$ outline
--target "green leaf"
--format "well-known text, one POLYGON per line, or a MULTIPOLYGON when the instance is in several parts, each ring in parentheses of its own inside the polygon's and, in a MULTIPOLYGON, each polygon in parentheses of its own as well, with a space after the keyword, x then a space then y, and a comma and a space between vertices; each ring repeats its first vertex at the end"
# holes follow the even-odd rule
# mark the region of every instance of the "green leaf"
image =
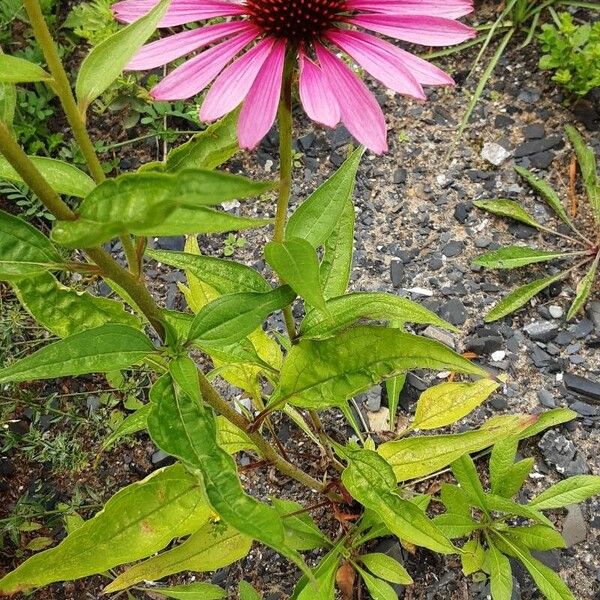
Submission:
POLYGON ((149 589, 147 591, 159 594, 167 598, 181 600, 219 600, 226 597, 226 592, 218 586, 212 584, 201 582, 197 582, 191 584, 175 586, 164 588, 161 587, 149 589))
MULTIPOLYGON (((44 157, 30 156, 28 158, 44 177, 52 189, 60 194, 82 198, 91 193, 94 189, 96 184, 87 174, 70 164, 62 161, 44 157)), ((0 179, 3 179, 19 183, 24 183, 21 177, 4 157, 0 156, 0 179)))
POLYGON ((559 196, 551 186, 543 180, 537 177, 530 171, 519 166, 514 166, 517 172, 547 203, 554 211, 564 223, 568 225, 571 229, 575 230, 574 226, 559 196))
POLYGON ((217 570, 244 558, 250 551, 252 544, 252 539, 238 532, 233 528, 212 522, 206 514, 205 523, 185 541, 181 544, 147 560, 131 567, 114 579, 102 592, 106 593, 113 593, 135 585, 142 581, 157 581, 168 576, 185 571, 206 572, 217 570))
POLYGON ((259 195, 271 187, 271 183, 255 182, 245 178, 204 170, 186 170, 175 175, 162 173, 144 173, 126 174, 99 184, 84 200, 78 210, 79 218, 75 221, 60 221, 56 223, 52 236, 58 243, 72 247, 88 247, 101 244, 115 237, 129 233, 140 235, 169 235, 181 225, 185 228, 196 227, 199 219, 205 222, 204 228, 222 230, 221 223, 211 221, 219 215, 235 223, 245 221, 238 217, 209 210, 205 207, 219 204, 226 201, 259 195), (189 221, 181 223, 180 219, 187 217, 189 221))
POLYGON ((433 518, 433 522, 444 535, 449 539, 453 539, 466 537, 479 528, 478 523, 468 516, 461 514, 448 512, 433 518))
POLYGON ((583 138, 576 128, 568 124, 565 129, 570 141, 574 148, 576 153, 583 180, 596 222, 600 227, 600 184, 598 180, 596 160, 594 150, 589 146, 587 146, 583 138))
POLYGON ((584 501, 600 493, 600 477, 591 475, 580 475, 569 478, 554 485, 549 488, 530 501, 529 506, 538 510, 542 510, 566 507, 566 506, 584 501))
POLYGON ((432 312, 417 303, 401 297, 379 292, 360 292, 329 299, 326 305, 330 315, 312 311, 306 316, 301 325, 301 337, 318 339, 329 337, 339 330, 347 327, 360 319, 369 319, 379 321, 424 324, 429 324, 453 331, 457 331, 455 327, 440 318, 432 312))
POLYGON ((0 121, 6 124, 9 128, 12 126, 16 109, 17 97, 16 88, 14 84, 10 84, 0 83, 0 121))
POLYGON ((486 496, 475 465, 470 455, 465 454, 451 464, 451 469, 454 476, 462 489, 474 505, 486 510, 486 496))
POLYGON ((536 524, 526 527, 511 527, 506 533, 507 536, 529 549, 539 551, 547 551, 556 548, 562 548, 566 547, 565 541, 561 534, 552 527, 545 525, 536 524))
POLYGON ((189 340, 201 346, 228 346, 241 340, 260 327, 270 314, 287 306, 295 299, 296 295, 288 286, 283 286, 266 293, 249 292, 225 295, 218 298, 204 307, 194 319, 189 335, 189 340))
POLYGON ((177 172, 189 168, 199 168, 212 170, 224 163, 236 154, 239 150, 237 135, 237 124, 239 112, 234 110, 225 117, 211 125, 206 129, 192 137, 189 141, 175 148, 168 153, 164 170, 168 172, 177 172))
POLYGON ((340 218, 333 232, 325 242, 321 270, 321 278, 325 299, 340 296, 345 293, 349 282, 352 269, 354 238, 355 210, 352 200, 347 200, 340 218))
POLYGON ((463 573, 466 577, 481 570, 485 560, 485 550, 477 539, 472 539, 467 541, 462 548, 463 551, 460 556, 463 573))
POLYGON ((39 273, 24 277, 12 278, 10 282, 19 300, 31 315, 48 330, 61 338, 65 338, 78 333, 110 323, 126 325, 135 328, 140 329, 140 321, 134 316, 124 310, 124 305, 118 301, 94 296, 87 292, 78 292, 63 285, 50 273, 39 273))
POLYGON ((296 550, 302 551, 311 550, 329 545, 329 539, 322 533, 301 504, 287 500, 276 498, 272 498, 272 502, 275 509, 282 519, 285 528, 287 541, 288 545, 296 550))
POLYGON ((455 485, 446 483, 441 483, 440 498, 448 513, 471 517, 471 509, 469 505, 467 497, 463 489, 455 485))
POLYGON ((599 252, 590 269, 577 285, 576 296, 567 314, 567 320, 573 319, 584 307, 591 294, 598 270, 598 266, 600 262, 600 252, 599 252))
POLYGON ((373 600, 398 600, 398 593, 386 582, 371 575, 358 567, 357 568, 363 580, 372 599, 373 600))
POLYGON ((573 420, 577 418, 577 413, 569 409, 561 408, 557 408, 545 412, 538 415, 536 421, 524 430, 518 433, 517 437, 521 440, 535 436, 549 428, 555 427, 573 420))
POLYGON ((520 490, 523 486, 527 478, 533 469, 535 462, 534 458, 527 458, 512 465, 507 476, 504 480, 502 484, 495 493, 506 498, 513 498, 520 490))
POLYGON ((239 592, 240 600, 261 600, 262 596, 259 595, 254 588, 254 587, 247 582, 243 580, 239 584, 239 592))
POLYGON ((389 427, 390 431, 394 431, 396 428, 397 414, 400 401, 400 395, 406 384, 407 375, 403 374, 392 378, 386 381, 386 392, 389 410, 389 427))
POLYGON ((532 217, 531 217, 521 205, 515 201, 500 199, 502 200, 482 201, 475 201, 473 204, 479 208, 496 215, 506 217, 520 222, 537 229, 541 227, 539 223, 532 217))
POLYGON ((498 442, 493 446, 489 464, 491 491, 495 494, 505 496, 502 492, 506 481, 511 476, 511 472, 516 456, 518 448, 518 440, 515 438, 509 438, 498 442))
POLYGON ((220 415, 216 417, 217 439, 217 444, 230 455, 246 450, 256 451, 256 447, 247 434, 237 427, 224 417, 220 415))
POLYGON ((452 382, 439 384, 428 389, 422 393, 418 401, 414 420, 412 424, 413 429, 430 430, 446 426, 454 423, 466 416, 485 401, 490 395, 500 387, 499 383, 490 379, 481 379, 472 383, 458 383, 452 382))
POLYGON ((490 545, 487 552, 487 564, 490 571, 490 589, 493 600, 511 600, 512 596, 513 583, 511 566, 508 558, 501 553, 493 544, 490 545))
POLYGON ((538 587, 548 600, 576 600, 575 596, 572 594, 566 585, 554 571, 532 557, 528 550, 517 543, 504 536, 501 536, 502 541, 507 545, 514 554, 523 564, 529 572, 538 587))
POLYGON ((267 262, 277 274, 281 281, 290 285, 295 292, 305 300, 307 304, 324 312, 327 310, 321 287, 318 258, 314 248, 305 240, 298 238, 290 238, 283 242, 271 242, 266 245, 264 251, 267 262))
POLYGON ((110 87, 112 83, 116 80, 140 48, 154 32, 167 10, 170 0, 162 0, 149 13, 135 22, 107 38, 92 50, 84 60, 79 71, 76 83, 76 94, 82 114, 91 103, 110 87))
POLYGON ((401 374, 414 368, 445 369, 482 376, 486 375, 485 371, 452 351, 441 343, 397 330, 378 327, 361 326, 343 332, 326 340, 302 340, 291 349, 282 367, 279 387, 272 402, 288 402, 299 407, 316 409, 343 405, 351 397, 370 388, 378 382, 401 374))
POLYGON ((210 510, 204 500, 196 478, 186 472, 181 465, 175 465, 156 472, 141 482, 125 487, 110 499, 102 510, 67 537, 56 547, 45 551, 30 558, 0 581, 0 593, 11 594, 59 581, 72 580, 104 572, 118 565, 135 561, 150 555, 165 547, 172 539, 187 535, 196 530, 209 516, 210 510))
POLYGON ((272 288, 265 279, 253 269, 235 261, 219 259, 201 255, 188 254, 188 253, 148 249, 146 255, 161 263, 183 270, 193 275, 203 282, 208 284, 221 294, 231 294, 239 292, 269 292, 272 288))
POLYGON ((211 410, 202 404, 199 396, 196 366, 188 357, 171 362, 171 372, 181 388, 174 389, 170 377, 164 376, 154 385, 151 395, 153 408, 148 419, 148 428, 153 441, 164 451, 178 458, 191 469, 201 474, 207 499, 215 510, 225 522, 242 533, 271 547, 298 565, 305 568, 302 558, 286 544, 284 524, 274 508, 262 503, 245 493, 238 478, 235 461, 217 445, 215 418, 211 410), (188 394, 195 391, 196 396, 192 397, 188 394))
POLYGON ((40 82, 45 81, 51 81, 52 77, 41 67, 27 60, 6 54, 0 53, 0 83, 7 83, 11 84, 40 82))
POLYGON ((290 600, 334 600, 334 591, 335 579, 341 557, 338 547, 342 544, 337 545, 321 561, 315 570, 314 575, 316 582, 316 587, 310 584, 307 577, 303 576, 299 581, 295 588, 290 600))
POLYGON ((155 350, 151 341, 140 331, 127 326, 116 324, 109 324, 79 333, 49 345, 1 370, 0 368, 0 383, 17 382, 40 379, 53 379, 66 376, 75 376, 99 372, 103 373, 127 368, 140 363, 155 350))
POLYGON ((102 445, 102 450, 106 450, 113 446, 118 441, 123 438, 144 430, 147 426, 147 418, 151 408, 151 404, 145 404, 134 412, 127 416, 109 436, 105 440, 102 445))
POLYGON ((500 319, 514 312, 525 305, 530 300, 539 293, 564 277, 564 272, 557 275, 539 279, 520 287, 515 290, 494 306, 494 307, 485 317, 485 322, 492 322, 500 319))
POLYGON ((352 497, 365 507, 377 513, 381 519, 393 534, 405 541, 445 554, 457 552, 454 547, 426 515, 414 504, 400 497, 397 492, 397 483, 391 466, 373 450, 350 450, 345 453, 349 464, 342 474, 342 482, 352 497))
POLYGON ((520 504, 509 499, 491 494, 487 494, 485 498, 486 507, 491 511, 503 513, 510 515, 523 517, 552 527, 552 523, 540 512, 536 508, 520 504))
POLYGON ((342 216, 344 209, 348 202, 352 203, 352 198, 354 191, 357 172, 364 150, 363 146, 355 150, 334 175, 323 184, 299 206, 290 218, 286 228, 285 236, 287 240, 298 238, 304 239, 315 249, 321 246, 328 240, 342 216))
POLYGON ((402 564, 396 560, 385 554, 379 553, 370 553, 361 556, 360 560, 371 573, 376 576, 387 581, 397 584, 409 585, 413 583, 413 580, 402 564))
POLYGON ((378 449, 378 451, 392 466, 399 482, 428 475, 447 466, 465 454, 480 451, 494 444, 499 440, 506 438, 525 428, 531 421, 530 417, 514 416, 497 418, 487 427, 483 427, 477 430, 464 433, 432 436, 418 436, 384 443, 378 449))
POLYGON ((32 226, 24 221, 0 210, 0 279, 9 279, 14 276, 29 275, 44 272, 51 268, 56 268, 64 262, 48 238, 32 226))
POLYGON ((561 252, 544 251, 532 248, 519 246, 511 246, 504 248, 489 252, 475 259, 473 264, 487 268, 506 269, 512 269, 538 263, 550 261, 556 259, 566 259, 573 254, 561 252))

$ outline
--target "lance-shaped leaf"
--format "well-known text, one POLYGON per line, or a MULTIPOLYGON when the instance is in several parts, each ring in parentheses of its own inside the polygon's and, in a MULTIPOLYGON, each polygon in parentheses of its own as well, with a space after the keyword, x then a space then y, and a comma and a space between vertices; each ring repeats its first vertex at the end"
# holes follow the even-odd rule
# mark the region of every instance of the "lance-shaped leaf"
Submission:
POLYGON ((102 445, 102 450, 106 450, 123 438, 134 434, 147 428, 147 418, 151 408, 151 404, 145 404, 134 412, 127 416, 109 436, 105 440, 102 445))
POLYGON ((554 189, 547 183, 543 180, 537 177, 530 171, 519 166, 516 166, 515 169, 520 176, 543 198, 565 224, 567 224, 572 230, 576 230, 560 198, 554 189))
POLYGON ((515 437, 497 442, 493 447, 489 463, 489 469, 491 489, 492 493, 503 496, 502 490, 506 481, 509 477, 516 457, 518 446, 518 441, 515 437))
POLYGON ((189 340, 199 345, 224 347, 233 344, 243 339, 257 329, 271 313, 288 305, 295 299, 296 295, 287 285, 265 293, 248 292, 222 296, 205 306, 194 319, 189 335, 189 340))
POLYGON ((51 76, 42 68, 38 65, 22 58, 0 53, 0 83, 7 83, 11 84, 39 82, 52 80, 51 76))
POLYGON ((500 319, 514 312, 525 305, 535 296, 554 283, 564 278, 565 274, 560 272, 560 274, 536 280, 530 283, 520 287, 515 290, 494 306, 494 307, 485 317, 485 322, 492 322, 500 319))
POLYGON ((463 573, 466 577, 482 569, 485 559, 485 551, 479 541, 472 538, 471 540, 467 541, 462 548, 463 552, 461 555, 461 562, 463 573))
POLYGON ((78 292, 59 283, 57 279, 50 273, 39 273, 25 277, 13 278, 10 282, 19 300, 31 315, 47 329, 58 336, 63 338, 110 323, 118 323, 140 329, 140 321, 134 316, 126 312, 122 303, 114 300, 94 296, 87 292, 78 292))
POLYGON ((548 600, 576 600, 575 596, 572 594, 566 585, 554 571, 539 561, 533 558, 528 550, 520 544, 502 534, 496 533, 496 534, 507 548, 511 554, 520 560, 529 572, 537 586, 548 600))
POLYGON ((253 586, 246 582, 247 581, 242 580, 239 584, 239 589, 238 589, 240 600, 262 600, 262 596, 259 595, 256 591, 253 586))
POLYGON ((360 326, 324 340, 303 340, 291 349, 282 367, 279 387, 275 393, 277 404, 287 402, 305 408, 322 408, 344 405, 347 400, 381 381, 398 375, 415 368, 449 370, 481 376, 486 376, 485 371, 438 342, 393 329, 378 327, 360 326))
POLYGON ((318 258, 315 250, 311 244, 304 239, 296 238, 290 238, 283 242, 271 242, 267 244, 264 251, 267 262, 277 274, 282 282, 287 284, 300 296, 305 300, 307 304, 324 312, 327 310, 321 287, 318 258))
MULTIPOLYGON (((95 183, 88 175, 69 163, 45 157, 29 156, 29 159, 44 177, 52 189, 61 194, 83 198, 92 192, 95 187, 95 183)), ((4 157, 0 156, 0 179, 21 183, 23 182, 21 177, 4 157)))
POLYGON ((0 593, 11 594, 58 581, 71 580, 104 572, 116 566, 141 559, 154 553, 165 547, 172 539, 187 535, 196 530, 207 520, 211 512, 204 500, 196 478, 186 472, 182 465, 175 465, 154 473, 143 481, 124 488, 109 500, 102 511, 79 527, 56 547, 33 556, 0 581, 0 593))
POLYGON ((225 451, 231 455, 235 454, 244 450, 257 451, 256 446, 245 432, 238 428, 224 417, 220 415, 216 417, 217 437, 217 444, 225 451))
POLYGON ((504 513, 508 515, 523 517, 548 526, 553 526, 550 520, 541 513, 532 507, 515 502, 509 499, 491 494, 488 494, 485 498, 486 507, 491 511, 504 513))
POLYGON ((146 590, 154 595, 158 594, 166 598, 178 600, 220 600, 227 597, 226 591, 216 585, 203 582, 197 582, 191 584, 167 587, 160 587, 146 590))
POLYGON ((467 415, 480 405, 495 391, 500 387, 499 383, 490 379, 482 379, 472 383, 458 383, 454 382, 444 383, 432 387, 422 393, 418 401, 414 420, 411 426, 416 429, 429 430, 453 424, 467 415))
MULTIPOLYGON (((15 84, 5 83, 0 83, 0 122, 6 124, 8 128, 11 128, 13 123, 16 107, 17 97, 16 88, 15 84)), ((0 55, 4 54, 0 47, 0 55)))
POLYGON ((381 579, 374 577, 364 570, 357 566, 358 571, 365 584, 370 596, 374 600, 395 600, 399 597, 395 589, 389 584, 381 579))
POLYGON ((124 369, 140 363, 150 354, 155 351, 153 344, 141 331, 124 325, 109 324, 79 333, 49 345, 1 370, 0 368, 0 383, 17 382, 40 379, 53 379, 66 376, 75 376, 92 373, 101 373, 124 369))
POLYGON ((292 594, 290 600, 332 600, 334 597, 335 576, 342 556, 339 549, 340 543, 326 554, 314 571, 314 576, 317 584, 316 588, 310 585, 308 578, 304 576, 299 580, 292 594))
POLYGON ((355 209, 352 201, 348 200, 345 204, 341 215, 335 228, 325 242, 321 270, 321 278, 325 299, 340 296, 345 293, 349 282, 351 273, 354 241, 355 209))
POLYGON ((530 425, 524 430, 517 434, 518 439, 520 440, 535 436, 549 428, 556 427, 562 424, 573 420, 577 418, 577 413, 570 409, 559 408, 550 410, 538 415, 537 420, 530 425))
POLYGON ((531 216, 527 212, 520 204, 515 201, 500 199, 502 200, 482 201, 475 201, 474 205, 486 211, 499 216, 507 217, 535 228, 538 229, 542 226, 531 216))
MULTIPOLYGON (((67 246, 87 247, 100 244, 116 236, 131 233, 139 235, 154 235, 171 234, 173 226, 178 224, 188 228, 197 223, 199 217, 192 219, 193 213, 226 201, 259 195, 271 187, 271 183, 255 182, 245 178, 206 170, 186 170, 176 175, 161 173, 142 173, 128 174, 103 182, 86 197, 78 209, 78 219, 74 221, 60 221, 56 224, 52 235, 57 242, 67 246), (191 212, 189 223, 179 223, 187 215, 187 211, 191 212)), ((219 214, 211 211, 202 213, 208 229, 213 228, 210 216, 219 214)), ((221 213, 232 219, 237 219, 226 213, 221 213)))
POLYGON ((306 570, 304 563, 299 554, 287 545, 284 525, 276 510, 246 494, 241 485, 233 458, 218 446, 215 419, 211 409, 201 404, 196 367, 190 359, 182 358, 172 362, 170 370, 179 387, 175 389, 170 376, 163 376, 153 387, 151 395, 153 408, 148 419, 148 429, 153 440, 164 451, 177 457, 192 470, 201 473, 206 496, 211 505, 224 521, 240 532, 271 547, 306 570))
POLYGON ((577 253, 569 253, 548 251, 544 251, 532 248, 519 246, 511 246, 486 253, 473 261, 473 264, 487 268, 506 269, 512 269, 538 263, 546 262, 558 259, 565 259, 579 254, 577 253))
POLYGON ((139 49, 154 32, 161 19, 165 14, 171 0, 161 0, 148 14, 108 38, 95 47, 84 60, 79 71, 76 83, 76 94, 82 112, 116 80, 139 49))
POLYGON ((272 502, 274 507, 283 520, 289 546, 297 550, 311 550, 322 547, 327 546, 329 542, 328 538, 322 533, 301 504, 292 501, 276 498, 272 498, 272 502))
POLYGON ((395 295, 378 292, 360 292, 329 299, 326 304, 329 315, 313 311, 308 314, 301 324, 301 336, 308 338, 323 338, 331 336, 335 331, 345 328, 360 319, 405 323, 430 324, 452 331, 456 331, 455 327, 445 321, 429 310, 415 302, 395 295))
POLYGON ((556 548, 562 548, 566 547, 566 543, 562 535, 552 527, 545 525, 535 524, 527 527, 511 527, 506 533, 507 537, 513 540, 531 550, 542 551, 547 551, 556 548))
POLYGON ((469 516, 456 513, 447 512, 443 514, 435 517, 432 520, 442 533, 449 539, 454 539, 466 537, 479 528, 479 526, 477 522, 469 516))
POLYGON ((342 474, 342 482, 353 498, 372 511, 376 512, 392 533, 407 542, 446 554, 456 552, 455 548, 424 513, 412 503, 400 497, 392 467, 378 453, 368 450, 350 450, 345 453, 349 464, 342 474))
POLYGON ((272 286, 255 270, 234 261, 181 252, 176 252, 148 249, 146 255, 161 263, 186 271, 209 285, 221 294, 231 294, 239 292, 269 292, 272 286))
POLYGON ((253 540, 232 528, 214 523, 208 520, 183 543, 157 556, 151 558, 130 568, 116 578, 102 591, 106 593, 113 593, 137 584, 142 581, 156 581, 173 574, 185 571, 202 572, 214 571, 244 558, 250 550, 253 540))
POLYGON ((469 454, 465 454, 451 464, 452 473, 459 484, 461 489, 465 492, 472 506, 476 506, 486 511, 486 496, 475 465, 472 458, 469 454))
POLYGON ((590 269, 577 285, 576 294, 575 298, 567 314, 567 320, 573 319, 584 307, 591 294, 598 270, 598 266, 600 261, 600 252, 599 252, 590 269))
POLYGON ((491 543, 487 551, 487 563, 490 573, 490 591, 494 600, 511 600, 512 596, 513 582, 511 566, 507 557, 503 554, 491 543))
POLYGON ((237 153, 239 149, 237 134, 238 111, 234 111, 225 117, 211 125, 206 129, 192 137, 189 141, 175 148, 168 153, 164 170, 168 172, 176 172, 189 168, 199 168, 212 170, 224 163, 237 153))
POLYGON ((352 204, 352 198, 355 186, 357 170, 365 148, 360 147, 354 151, 334 175, 323 184, 299 206, 290 218, 286 228, 285 236, 287 240, 298 238, 304 239, 315 249, 323 245, 330 236, 338 224, 347 203, 352 204))
POLYGON ((49 269, 58 267, 64 262, 48 238, 29 224, 24 221, 0 210, 0 279, 9 279, 14 276, 30 275, 43 272, 49 269))
POLYGON ((414 582, 402 564, 388 555, 380 553, 370 553, 361 556, 360 560, 371 573, 380 578, 396 584, 410 585, 414 582))
POLYGON ((532 421, 531 417, 515 416, 505 416, 491 420, 490 424, 477 430, 459 434, 430 436, 421 436, 383 443, 377 450, 391 465, 398 480, 402 481, 428 475, 447 466, 465 454, 482 450, 505 438, 523 431, 532 421))
POLYGON ((530 501, 529 506, 538 510, 561 508, 566 506, 584 501, 600 493, 600 477, 589 475, 582 475, 569 478, 554 485, 549 488, 530 501))
POLYGON ((594 151, 591 147, 586 145, 581 135, 574 126, 567 125, 565 129, 570 141, 573 146, 576 153, 584 184, 592 209, 596 222, 600 227, 600 184, 598 180, 597 167, 595 155, 594 151))

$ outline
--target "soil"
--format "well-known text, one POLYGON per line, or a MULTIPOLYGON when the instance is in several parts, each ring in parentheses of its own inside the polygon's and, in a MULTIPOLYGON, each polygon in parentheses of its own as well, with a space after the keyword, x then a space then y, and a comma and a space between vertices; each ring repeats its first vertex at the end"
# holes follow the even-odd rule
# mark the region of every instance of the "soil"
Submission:
MULTIPOLYGON (((573 443, 585 471, 600 476, 600 410, 596 401, 578 396, 564 387, 564 373, 578 374, 598 383, 600 376, 600 321, 592 312, 568 323, 551 315, 550 306, 567 310, 574 293, 572 280, 554 288, 511 317, 490 327, 483 324, 483 315, 510 288, 545 272, 543 268, 516 272, 483 271, 472 266, 472 260, 486 249, 527 241, 555 249, 555 240, 480 212, 471 202, 479 199, 516 198, 539 218, 556 227, 553 217, 513 172, 515 162, 536 169, 565 196, 572 153, 565 141, 564 125, 575 120, 559 91, 537 67, 538 55, 533 45, 522 51, 515 45, 504 55, 458 146, 451 144, 465 106, 465 94, 474 84, 467 78, 475 51, 438 62, 459 82, 455 89, 430 89, 428 103, 419 103, 385 93, 381 87, 373 87, 388 117, 390 152, 381 158, 367 154, 361 167, 355 197, 357 215, 356 252, 351 289, 386 291, 418 300, 461 328, 461 334, 453 337, 457 350, 482 349, 480 361, 510 378, 502 391, 460 425, 465 429, 499 413, 539 413, 546 409, 540 402, 539 390, 547 390, 556 406, 570 406, 581 411, 577 420, 557 430, 573 443), (480 156, 485 143, 498 143, 512 155, 497 168, 480 156), (534 341, 525 328, 539 322, 556 327, 554 338, 534 341), (552 141, 551 148, 515 159, 525 142, 552 141), (493 338, 494 350, 479 342, 493 338), (506 355, 496 360, 490 355, 503 350, 506 355), (533 139, 531 125, 539 128, 533 139), (414 288, 429 290, 424 296, 414 288)), ((170 459, 156 460, 156 448, 143 433, 102 454, 96 466, 92 462, 110 428, 108 422, 77 429, 78 441, 91 459, 81 470, 56 472, 28 458, 18 446, 2 457, 0 473, 0 521, 9 517, 24 496, 43 493, 45 511, 54 511, 60 502, 71 502, 75 493, 83 495, 81 515, 89 518, 100 504, 123 486, 141 479, 170 459)), ((594 499, 583 504, 584 540, 561 552, 546 553, 540 558, 557 569, 580 600, 600 599, 600 500, 594 499)), ((301 166, 295 169, 294 206, 342 163, 352 139, 342 127, 334 131, 319 130, 297 111, 297 151, 302 153, 301 166)), ((399 595, 407 599, 484 599, 490 588, 463 576, 454 557, 446 559, 422 550, 404 557, 416 584, 399 595)), ((208 578, 227 589, 231 599, 241 577, 254 584, 268 600, 287 598, 300 574, 270 550, 256 545, 246 559, 208 578)), ((263 499, 271 495, 294 499, 308 507, 321 500, 269 468, 244 467, 242 479, 248 492, 263 499)), ((535 470, 527 482, 524 499, 562 478, 550 450, 536 439, 521 445, 520 454, 536 458, 535 470)), ((275 132, 266 139, 257 153, 237 155, 225 169, 259 177, 272 177, 277 171, 277 140, 275 132)), ((48 522, 43 530, 20 534, 17 545, 7 538, 0 552, 0 572, 8 571, 32 553, 23 549, 31 539, 45 534, 58 541, 65 535, 62 521, 48 522)), ((57 584, 33 593, 35 600, 99 598, 106 579, 97 577, 66 584, 57 584)), ((299 445, 300 433, 284 417, 275 423, 292 459, 319 477, 319 453, 299 445)), ((149 282, 155 295, 171 308, 186 308, 176 289, 177 277, 149 262, 149 282)), ((95 377, 54 383, 34 389, 35 397, 108 389, 108 383, 95 377)), ((270 231, 245 232, 246 247, 235 251, 235 258, 268 274, 260 253, 270 231)), ((118 115, 107 122, 93 116, 92 128, 105 143, 137 136, 137 131, 120 132, 118 115)), ((413 411, 417 393, 433 381, 430 373, 414 373, 401 399, 403 417, 413 411)), ((18 402, 6 426, 18 430, 41 426, 24 402, 18 402)), ((322 506, 310 512, 323 529, 334 537, 343 529, 328 506, 322 506)), ((155 141, 135 146, 123 156, 132 167, 155 158, 155 141)), ((535 600, 542 598, 525 574, 515 567, 516 598, 535 600)), ((337 413, 325 415, 326 430, 343 440, 352 433, 337 413)), ((53 407, 87 420, 91 408, 63 397, 53 407)), ((200 237, 204 253, 222 257, 225 236, 200 237)), ((240 214, 274 216, 272 201, 235 208, 240 214)), ((595 130, 583 130, 587 140, 600 153, 600 137, 595 130)), ((68 418, 53 423, 50 436, 71 425, 68 418)), ((155 240, 161 247, 178 248, 182 239, 155 240)), ((171 578, 170 583, 198 580, 203 577, 190 575, 171 578)), ((590 216, 581 211, 578 218, 585 228, 590 216)), ((319 553, 308 554, 309 563, 316 564, 319 553)), ((565 515, 558 512, 552 518, 562 523, 565 515)), ((133 598, 149 597, 134 590, 133 598)), ((224 391, 233 397, 234 391, 223 385, 224 391)), ((483 7, 488 15, 494 2, 483 7)))

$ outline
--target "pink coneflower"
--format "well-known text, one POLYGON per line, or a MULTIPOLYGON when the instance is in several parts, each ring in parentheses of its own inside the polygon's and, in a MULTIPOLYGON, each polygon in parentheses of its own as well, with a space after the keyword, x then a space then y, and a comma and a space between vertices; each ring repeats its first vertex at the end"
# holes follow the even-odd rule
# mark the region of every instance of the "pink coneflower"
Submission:
MULTIPOLYGON (((342 122, 358 141, 378 154, 387 150, 385 118, 377 102, 366 86, 338 55, 341 50, 372 76, 397 93, 424 100, 423 85, 451 85, 454 81, 437 67, 364 30, 427 46, 447 46, 462 42, 474 36, 474 30, 455 20, 473 10, 473 0, 172 0, 160 27, 171 27, 213 18, 226 18, 224 22, 172 35, 146 45, 128 66, 129 70, 153 69, 196 51, 204 49, 167 75, 151 92, 156 100, 173 100, 193 97, 214 82, 201 107, 200 116, 203 121, 214 121, 243 104, 238 125, 240 146, 253 149, 269 131, 275 120, 280 97, 286 52, 299 62, 299 96, 308 117, 330 128, 342 122)), ((116 17, 125 22, 133 22, 149 12, 159 0, 124 0, 114 6, 116 17)))

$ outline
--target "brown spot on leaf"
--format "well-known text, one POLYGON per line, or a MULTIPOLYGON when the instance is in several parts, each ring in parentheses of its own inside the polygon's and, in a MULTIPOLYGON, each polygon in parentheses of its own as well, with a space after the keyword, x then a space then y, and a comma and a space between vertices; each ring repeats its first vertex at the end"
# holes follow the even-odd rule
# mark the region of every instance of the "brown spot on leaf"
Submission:
POLYGON ((343 600, 352 600, 354 595, 354 585, 356 577, 356 574, 353 567, 348 562, 344 562, 337 571, 336 576, 336 584, 341 593, 343 600))

